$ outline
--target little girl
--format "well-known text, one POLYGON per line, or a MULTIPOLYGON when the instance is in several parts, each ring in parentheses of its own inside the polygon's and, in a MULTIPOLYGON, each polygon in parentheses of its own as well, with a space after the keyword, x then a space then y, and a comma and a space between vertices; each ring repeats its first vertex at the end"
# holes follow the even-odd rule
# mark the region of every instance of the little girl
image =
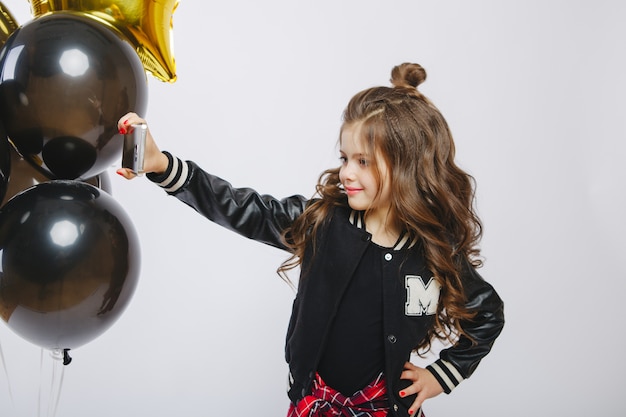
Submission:
MULTIPOLYGON (((340 166, 326 170, 320 177, 315 197, 310 200, 298 195, 279 200, 246 188, 235 189, 227 182, 202 170, 197 164, 160 151, 148 131, 145 165, 147 177, 212 221, 249 238, 286 250, 292 255, 278 269, 283 278, 290 269, 301 267, 298 288, 287 333, 286 358, 289 365, 289 417, 356 416, 421 416, 423 401, 444 392, 449 393, 462 381, 470 376, 490 349, 504 326, 503 303, 493 288, 475 271, 481 264, 477 245, 482 233, 481 224, 474 210, 474 179, 454 164, 454 143, 445 119, 431 102, 416 89, 427 77, 421 65, 404 63, 392 69, 392 87, 369 88, 355 95, 346 107, 340 135, 340 166), (435 362, 423 369, 409 362, 411 352, 427 353, 436 338, 451 342, 435 362)), ((119 119, 120 133, 127 133, 132 124, 146 122, 132 112, 119 119)), ((135 175, 122 168, 117 173, 129 179, 135 175)))

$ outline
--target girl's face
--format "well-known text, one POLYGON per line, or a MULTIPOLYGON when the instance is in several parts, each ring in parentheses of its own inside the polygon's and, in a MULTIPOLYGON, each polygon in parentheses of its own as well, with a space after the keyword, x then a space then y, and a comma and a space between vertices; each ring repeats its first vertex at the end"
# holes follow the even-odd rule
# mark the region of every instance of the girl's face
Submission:
POLYGON ((340 180, 348 197, 348 203, 353 210, 370 210, 370 215, 386 215, 391 205, 391 182, 389 168, 382 157, 376 157, 376 168, 373 163, 376 156, 369 154, 361 134, 359 124, 351 124, 344 126, 340 140, 340 158, 342 163, 339 174, 340 180), (377 176, 377 170, 380 176, 380 182, 377 176))

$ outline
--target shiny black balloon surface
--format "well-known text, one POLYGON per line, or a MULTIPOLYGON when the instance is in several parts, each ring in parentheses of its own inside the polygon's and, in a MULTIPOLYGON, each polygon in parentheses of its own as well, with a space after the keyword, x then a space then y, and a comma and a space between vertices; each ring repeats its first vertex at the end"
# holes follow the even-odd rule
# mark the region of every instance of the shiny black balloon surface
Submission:
POLYGON ((11 146, 8 141, 3 124, 0 121, 0 202, 4 199, 7 193, 9 180, 11 169, 11 146))
POLYGON ((84 182, 56 180, 38 184, 16 195, 0 209, 0 316, 14 332, 30 342, 48 349, 74 349, 96 338, 105 331, 118 319, 129 303, 137 285, 140 268, 140 255, 139 240, 131 220, 119 204, 110 195, 98 188, 84 182))
POLYGON ((134 48, 120 35, 93 19, 68 12, 55 12, 31 20, 12 33, 0 51, 0 118, 4 122, 7 133, 22 155, 51 179, 85 179, 93 177, 120 161, 123 138, 118 132, 117 120, 130 110, 141 114, 146 111, 148 90, 145 70, 134 48))

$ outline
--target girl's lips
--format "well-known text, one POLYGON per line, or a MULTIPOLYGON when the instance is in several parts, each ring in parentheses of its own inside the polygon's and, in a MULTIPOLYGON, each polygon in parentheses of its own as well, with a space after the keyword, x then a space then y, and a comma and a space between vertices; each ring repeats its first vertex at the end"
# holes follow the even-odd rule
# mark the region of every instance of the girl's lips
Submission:
POLYGON ((345 190, 348 196, 354 195, 360 191, 362 191, 362 188, 349 187, 345 187, 345 190))

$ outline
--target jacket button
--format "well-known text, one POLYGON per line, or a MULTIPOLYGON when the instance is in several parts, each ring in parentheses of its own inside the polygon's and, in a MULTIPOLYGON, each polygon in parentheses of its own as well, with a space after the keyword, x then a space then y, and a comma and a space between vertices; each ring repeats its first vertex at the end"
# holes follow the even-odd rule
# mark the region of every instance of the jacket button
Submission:
POLYGON ((386 253, 384 256, 385 260, 387 261, 391 261, 393 256, 392 255, 391 253, 386 253))
POLYGON ((397 339, 395 335, 391 334, 390 336, 389 334, 387 338, 389 342, 393 344, 396 343, 397 339))
POLYGON ((398 412, 396 411, 398 411, 398 406, 399 405, 395 404, 393 406, 394 411, 398 412))

